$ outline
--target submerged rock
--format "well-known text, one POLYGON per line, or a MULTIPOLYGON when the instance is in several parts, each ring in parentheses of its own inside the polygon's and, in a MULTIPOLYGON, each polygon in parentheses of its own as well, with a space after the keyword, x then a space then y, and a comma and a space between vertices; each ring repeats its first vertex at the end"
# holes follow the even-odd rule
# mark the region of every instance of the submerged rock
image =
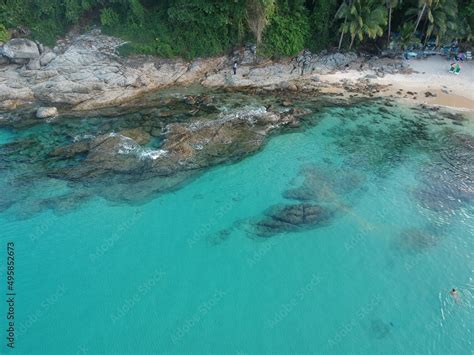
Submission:
POLYGON ((312 204, 302 203, 303 204, 289 205, 275 205, 265 212, 265 217, 259 221, 255 223, 255 233, 262 237, 270 237, 274 235, 286 232, 295 232, 314 227, 326 224, 330 220, 332 213, 322 206, 312 204))
POLYGON ((132 139, 136 142, 141 145, 146 145, 150 140, 151 136, 141 128, 133 128, 131 129, 126 129, 121 131, 120 134, 126 137, 128 137, 132 139))
POLYGON ((408 228, 403 231, 393 240, 393 244, 394 248, 403 252, 408 253, 421 253, 437 245, 440 239, 440 237, 433 232, 430 228, 408 228))
POLYGON ((330 167, 326 167, 313 165, 307 165, 302 168, 299 175, 304 179, 299 187, 288 189, 282 194, 285 198, 303 201, 330 202, 340 203, 344 196, 360 188, 364 181, 364 177, 348 170, 336 169, 330 167))
MULTIPOLYGON (((257 151, 261 147, 269 133, 276 129, 289 126, 298 120, 298 116, 305 112, 287 112, 267 111, 263 106, 224 111, 216 119, 213 114, 207 118, 191 119, 166 124, 161 134, 159 148, 146 147, 151 138, 145 127, 123 129, 116 133, 107 133, 96 136, 90 135, 75 135, 71 143, 51 149, 47 154, 50 158, 46 174, 50 177, 91 185, 97 184, 102 195, 112 199, 143 199, 155 193, 172 189, 191 177, 199 174, 202 169, 222 163, 237 161, 257 151)), ((161 126, 147 115, 130 115, 126 120, 134 125, 144 119, 150 132, 154 126, 161 126)), ((163 120, 157 115, 154 120, 163 120)), ((112 128, 108 123, 102 126, 112 128)), ((173 115, 174 120, 180 119, 173 115)))
POLYGON ((391 326, 389 324, 382 320, 377 318, 378 319, 372 319, 370 323, 370 331, 373 336, 377 339, 382 339, 388 336, 391 330, 391 326))
POLYGON ((466 134, 447 132, 439 137, 439 160, 425 167, 419 177, 420 183, 417 189, 413 192, 413 196, 417 199, 422 207, 436 211, 443 211, 448 212, 461 207, 474 201, 474 158, 474 137, 466 134))

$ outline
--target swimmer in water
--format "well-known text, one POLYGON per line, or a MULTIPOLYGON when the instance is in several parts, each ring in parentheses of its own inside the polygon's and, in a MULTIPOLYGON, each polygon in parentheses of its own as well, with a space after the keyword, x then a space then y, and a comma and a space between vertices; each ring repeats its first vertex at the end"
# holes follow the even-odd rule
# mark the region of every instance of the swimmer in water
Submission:
POLYGON ((459 302, 459 295, 458 291, 454 288, 450 291, 451 296, 457 301, 455 302, 459 302))

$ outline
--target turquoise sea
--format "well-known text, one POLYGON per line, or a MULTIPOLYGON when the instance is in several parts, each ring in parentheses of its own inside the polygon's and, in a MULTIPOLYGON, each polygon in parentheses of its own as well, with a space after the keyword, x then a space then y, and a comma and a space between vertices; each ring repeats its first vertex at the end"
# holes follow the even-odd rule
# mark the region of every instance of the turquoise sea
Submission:
MULTIPOLYGON (((474 350, 474 121, 401 107, 386 107, 380 102, 364 102, 345 107, 328 106, 309 116, 303 128, 272 136, 260 151, 238 162, 212 167, 175 190, 131 202, 108 199, 99 194, 62 209, 39 202, 62 191, 83 188, 43 174, 44 162, 36 161, 32 153, 13 144, 31 138, 60 145, 63 132, 77 128, 55 122, 0 129, 0 162, 2 277, 5 281, 7 242, 15 242, 16 336, 14 354, 205 354, 326 354, 471 354, 474 350), (311 228, 265 236, 255 234, 255 226, 274 205, 295 204, 307 199, 332 211, 329 220, 311 228), (457 300, 448 291, 458 289, 457 300)), ((9 353, 4 336, 0 353, 9 353)), ((5 335, 6 318, 0 324, 5 335)))

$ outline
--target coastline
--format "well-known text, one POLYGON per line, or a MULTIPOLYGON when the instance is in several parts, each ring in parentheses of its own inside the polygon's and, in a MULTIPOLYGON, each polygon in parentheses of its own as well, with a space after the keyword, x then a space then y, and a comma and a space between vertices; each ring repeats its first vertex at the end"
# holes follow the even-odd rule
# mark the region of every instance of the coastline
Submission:
POLYGON ((366 58, 350 53, 317 54, 305 53, 296 58, 261 62, 245 48, 235 52, 230 56, 200 59, 190 62, 179 60, 168 60, 152 57, 138 57, 122 58, 115 55, 115 49, 124 42, 96 31, 71 38, 58 47, 41 54, 40 62, 44 55, 52 59, 47 64, 32 68, 31 63, 24 65, 12 64, 0 66, 0 109, 11 110, 25 106, 36 107, 43 106, 58 107, 60 112, 96 110, 136 102, 142 95, 168 88, 200 85, 206 88, 239 91, 254 90, 258 92, 287 91, 293 95, 298 92, 314 94, 335 94, 341 98, 362 97, 389 98, 410 106, 419 105, 442 108, 474 114, 474 61, 463 63, 460 76, 448 73, 449 61, 439 56, 416 60, 366 58), (240 63, 236 75, 232 75, 231 63, 237 59, 240 63))

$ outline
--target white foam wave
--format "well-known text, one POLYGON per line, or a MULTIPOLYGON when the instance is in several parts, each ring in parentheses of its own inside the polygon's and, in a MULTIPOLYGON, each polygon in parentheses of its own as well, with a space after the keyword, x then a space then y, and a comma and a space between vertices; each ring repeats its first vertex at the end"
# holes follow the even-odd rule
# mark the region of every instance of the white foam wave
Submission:
POLYGON ((165 150, 157 149, 159 150, 145 149, 141 149, 141 153, 140 151, 139 156, 142 159, 150 159, 155 160, 160 157, 167 154, 167 151, 165 150))

